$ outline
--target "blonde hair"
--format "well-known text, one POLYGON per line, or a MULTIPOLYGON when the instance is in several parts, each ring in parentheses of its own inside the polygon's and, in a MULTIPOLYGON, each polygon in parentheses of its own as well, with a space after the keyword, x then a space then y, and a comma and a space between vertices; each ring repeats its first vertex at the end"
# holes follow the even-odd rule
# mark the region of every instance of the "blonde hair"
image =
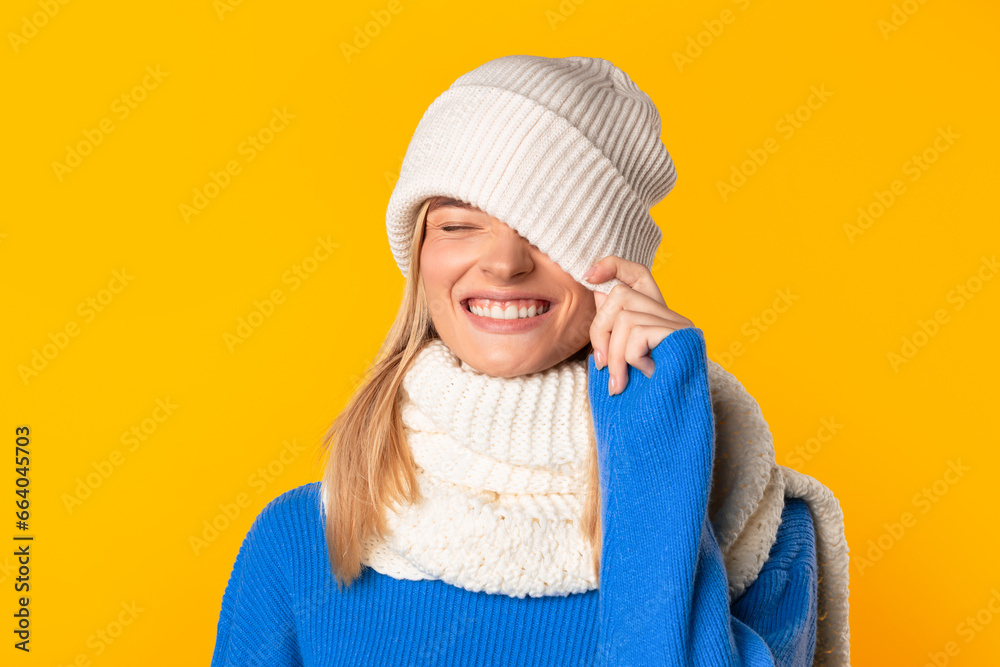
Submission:
MULTIPOLYGON (((403 379, 413 360, 428 340, 437 338, 420 275, 420 254, 428 210, 456 201, 436 196, 424 202, 417 216, 411 246, 412 250, 403 296, 395 319, 376 357, 346 405, 333 422, 322 440, 324 508, 326 513, 325 531, 331 565, 338 587, 349 586, 360 576, 365 543, 370 539, 380 539, 388 536, 385 512, 393 502, 418 504, 423 498, 417 483, 413 457, 405 436, 398 397, 403 379)), ((588 460, 588 489, 580 530, 592 546, 594 571, 600 573, 601 528, 599 475, 596 444, 591 430, 591 445, 588 460)), ((589 344, 585 350, 588 356, 592 348, 589 344)))

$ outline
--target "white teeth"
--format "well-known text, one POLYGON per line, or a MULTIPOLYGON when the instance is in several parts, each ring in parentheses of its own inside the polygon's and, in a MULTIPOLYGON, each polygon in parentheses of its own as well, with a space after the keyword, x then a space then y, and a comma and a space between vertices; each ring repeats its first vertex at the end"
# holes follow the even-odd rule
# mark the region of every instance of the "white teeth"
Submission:
POLYGON ((480 306, 472 305, 468 306, 469 310, 478 316, 487 317, 494 319, 520 319, 532 317, 548 312, 546 307, 537 307, 533 304, 528 308, 523 307, 519 309, 513 304, 509 304, 506 309, 502 309, 499 305, 494 305, 489 311, 480 306))

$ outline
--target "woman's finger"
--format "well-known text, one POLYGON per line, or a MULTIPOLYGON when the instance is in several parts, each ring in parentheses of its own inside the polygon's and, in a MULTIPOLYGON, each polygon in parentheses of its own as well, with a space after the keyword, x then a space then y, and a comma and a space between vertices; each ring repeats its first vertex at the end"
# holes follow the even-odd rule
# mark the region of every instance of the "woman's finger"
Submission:
POLYGON ((651 314, 634 311, 621 311, 615 321, 613 329, 610 335, 606 356, 609 378, 608 390, 611 395, 619 393, 628 385, 628 355, 637 363, 632 364, 649 377, 654 366, 650 358, 648 364, 632 354, 629 348, 632 329, 638 325, 646 325, 663 326, 663 320, 651 314))
POLYGON ((661 303, 624 285, 616 285, 608 296, 601 301, 590 327, 590 336, 595 353, 598 369, 603 368, 610 355, 610 339, 616 322, 623 312, 633 312, 646 313, 658 317, 664 324, 675 325, 679 328, 692 325, 691 321, 670 309, 661 303))
MULTIPOLYGON (((612 255, 607 255, 594 264, 589 273, 584 274, 584 278, 593 285, 605 282, 614 278, 620 280, 634 290, 649 297, 665 306, 667 305, 658 286, 648 268, 643 264, 612 255)), ((595 289, 595 294, 599 294, 595 289)))

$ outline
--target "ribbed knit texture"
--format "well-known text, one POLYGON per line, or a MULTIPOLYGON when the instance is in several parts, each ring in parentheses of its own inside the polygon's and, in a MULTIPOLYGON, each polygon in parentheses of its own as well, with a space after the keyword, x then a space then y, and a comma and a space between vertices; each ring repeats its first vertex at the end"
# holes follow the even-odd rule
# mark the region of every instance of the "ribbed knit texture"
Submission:
POLYGON ((405 374, 399 399, 401 416, 423 501, 386 512, 388 538, 369 542, 363 562, 379 572, 399 579, 439 579, 468 590, 522 597, 585 592, 597 587, 592 549, 579 528, 585 504, 593 430, 588 397, 588 360, 571 358, 541 371, 508 378, 492 376, 468 366, 438 337, 424 345, 405 374))
POLYGON ((407 147, 398 179, 387 206, 386 222, 390 248, 404 277, 410 264, 413 227, 422 202, 432 196, 448 196, 469 202, 513 228, 585 286, 606 293, 622 281, 614 278, 594 286, 582 277, 593 263, 610 254, 651 267, 663 235, 648 211, 671 191, 677 179, 673 161, 660 139, 661 119, 654 103, 625 72, 606 59, 578 56, 555 58, 517 54, 493 59, 458 77, 425 111, 407 147))
POLYGON ((467 590, 438 580, 398 580, 367 568, 351 587, 338 592, 327 557, 319 481, 299 487, 274 498, 258 515, 240 549, 223 598, 212 665, 330 666, 341 665, 774 665, 805 667, 812 664, 816 635, 817 592, 815 531, 808 504, 799 498, 786 498, 775 543, 756 580, 734 602, 730 598, 723 558, 707 515, 713 455, 713 417, 703 333, 693 327, 673 332, 651 352, 657 368, 651 379, 629 366, 629 386, 619 395, 607 396, 608 370, 589 365, 589 390, 598 442, 604 529, 600 589, 566 595, 522 598, 467 590))

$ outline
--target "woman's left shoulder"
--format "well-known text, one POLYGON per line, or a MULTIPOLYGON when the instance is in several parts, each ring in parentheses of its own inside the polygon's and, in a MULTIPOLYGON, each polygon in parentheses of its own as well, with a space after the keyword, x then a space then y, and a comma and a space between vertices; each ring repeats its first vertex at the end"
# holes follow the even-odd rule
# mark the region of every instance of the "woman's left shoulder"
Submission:
POLYGON ((780 522, 770 555, 765 567, 788 566, 798 562, 807 562, 815 567, 816 555, 816 545, 815 528, 810 507, 806 500, 796 497, 785 497, 780 522))

